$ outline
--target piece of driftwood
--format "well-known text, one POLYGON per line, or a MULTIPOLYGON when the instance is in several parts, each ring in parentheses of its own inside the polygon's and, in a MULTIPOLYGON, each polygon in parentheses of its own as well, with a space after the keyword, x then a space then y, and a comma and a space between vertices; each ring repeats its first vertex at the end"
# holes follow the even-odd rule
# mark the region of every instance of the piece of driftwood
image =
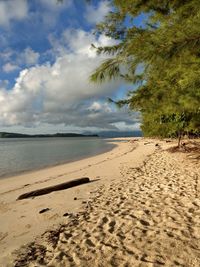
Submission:
POLYGON ((63 183, 48 187, 44 188, 43 188, 29 192, 26 193, 21 195, 16 199, 19 200, 28 198, 42 195, 50 193, 54 191, 57 191, 66 189, 80 185, 85 183, 89 183, 90 181, 91 180, 87 177, 83 177, 83 178, 76 179, 63 183))

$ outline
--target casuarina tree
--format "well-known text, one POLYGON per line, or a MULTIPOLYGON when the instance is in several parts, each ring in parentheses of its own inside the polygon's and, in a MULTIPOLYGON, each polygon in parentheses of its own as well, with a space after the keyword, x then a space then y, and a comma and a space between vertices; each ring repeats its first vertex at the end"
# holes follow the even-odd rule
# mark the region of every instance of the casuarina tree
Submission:
POLYGON ((96 47, 98 53, 108 54, 109 58, 104 61, 94 72, 90 77, 92 82, 103 82, 108 79, 110 80, 118 78, 134 85, 133 90, 128 94, 127 98, 116 102, 119 106, 124 105, 128 105, 131 110, 140 111, 142 119, 142 128, 144 135, 148 136, 179 137, 179 141, 183 134, 190 134, 199 135, 200 131, 200 2, 197 0, 165 0, 161 1, 157 0, 111 0, 110 3, 112 11, 106 16, 104 21, 96 26, 96 34, 103 34, 117 41, 113 46, 96 47))

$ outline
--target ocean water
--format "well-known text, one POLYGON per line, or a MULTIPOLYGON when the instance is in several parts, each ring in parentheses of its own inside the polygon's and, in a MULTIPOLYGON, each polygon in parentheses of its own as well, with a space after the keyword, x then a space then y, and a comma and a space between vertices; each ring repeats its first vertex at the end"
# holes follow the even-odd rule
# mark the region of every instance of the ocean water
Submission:
POLYGON ((0 178, 3 178, 26 171, 38 169, 45 167, 64 163, 73 161, 105 152, 113 148, 113 144, 109 144, 107 140, 99 138, 93 138, 87 137, 81 138, 75 137, 77 138, 22 138, 0 139, 0 178))

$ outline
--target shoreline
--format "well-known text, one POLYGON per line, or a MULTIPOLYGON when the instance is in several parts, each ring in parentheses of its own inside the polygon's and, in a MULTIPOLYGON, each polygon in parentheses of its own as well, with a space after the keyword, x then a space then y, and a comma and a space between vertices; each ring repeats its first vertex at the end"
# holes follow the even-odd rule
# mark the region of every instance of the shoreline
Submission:
MULTIPOLYGON (((63 165, 68 164, 82 160, 91 158, 96 156, 99 155, 106 153, 112 150, 116 147, 116 144, 112 142, 115 142, 115 138, 111 138, 109 142, 108 143, 109 148, 106 148, 94 154, 90 155, 81 156, 74 159, 65 160, 62 162, 58 162, 54 164, 46 165, 32 169, 24 170, 13 172, 9 174, 6 174, 0 175, 0 181, 6 179, 11 179, 16 176, 19 176, 29 174, 33 172, 34 172, 47 169, 58 166, 62 166, 63 165)), ((104 140, 108 140, 110 139, 106 139, 104 140)), ((138 138, 137 136, 136 138, 138 138)))
MULTIPOLYGON (((107 141, 108 145, 108 147, 100 151, 90 155, 80 156, 73 159, 70 159, 47 165, 45 165, 31 169, 16 171, 6 174, 0 174, 0 180, 12 178, 15 176, 20 176, 20 175, 32 173, 32 172, 50 168, 52 167, 59 166, 82 160, 83 159, 89 158, 98 155, 109 152, 110 151, 117 145, 112 142, 115 141, 115 138, 109 138, 111 139, 105 138, 101 138, 107 141)), ((138 138, 140 137, 135 137, 138 138)))

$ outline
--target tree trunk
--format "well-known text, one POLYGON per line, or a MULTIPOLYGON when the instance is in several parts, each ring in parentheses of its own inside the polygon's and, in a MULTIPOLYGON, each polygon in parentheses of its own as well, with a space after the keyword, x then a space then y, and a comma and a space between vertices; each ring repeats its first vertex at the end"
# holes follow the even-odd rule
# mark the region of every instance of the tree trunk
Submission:
POLYGON ((181 147, 181 143, 182 133, 180 131, 178 134, 178 147, 180 148, 181 147))
POLYGON ((39 189, 20 195, 17 199, 18 200, 24 199, 32 197, 40 196, 46 194, 48 194, 54 191, 64 190, 65 189, 80 185, 85 183, 89 183, 90 181, 91 180, 87 177, 83 177, 83 178, 76 179, 63 183, 48 187, 39 189))

